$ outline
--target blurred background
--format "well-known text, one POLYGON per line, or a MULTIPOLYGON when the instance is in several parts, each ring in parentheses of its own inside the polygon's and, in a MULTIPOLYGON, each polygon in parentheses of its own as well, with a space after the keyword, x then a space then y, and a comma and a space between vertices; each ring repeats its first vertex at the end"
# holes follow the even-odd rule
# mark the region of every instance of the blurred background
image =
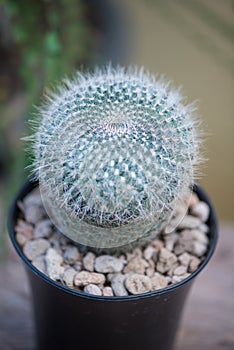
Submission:
MULTIPOLYGON (((197 101, 198 113, 202 122, 202 128, 205 134, 204 155, 207 160, 201 169, 203 174, 199 181, 204 187, 212 199, 219 217, 223 243, 219 267, 224 256, 228 260, 233 239, 234 217, 233 203, 234 193, 234 115, 234 77, 234 2, 230 0, 26 0, 1 0, 0 5, 0 231, 0 244, 2 264, 6 264, 8 253, 7 235, 5 226, 7 210, 16 191, 27 176, 28 157, 24 150, 26 145, 19 139, 29 133, 28 121, 36 118, 34 105, 38 105, 46 86, 50 88, 65 75, 69 76, 77 69, 84 69, 111 61, 114 63, 142 65, 153 73, 162 73, 177 86, 182 85, 184 94, 190 102, 197 101)), ((234 335, 229 334, 225 344, 211 349, 231 349, 234 343, 234 335)), ((184 349, 194 349, 190 342, 190 346, 184 349)), ((225 282, 229 286, 230 280, 225 282)))

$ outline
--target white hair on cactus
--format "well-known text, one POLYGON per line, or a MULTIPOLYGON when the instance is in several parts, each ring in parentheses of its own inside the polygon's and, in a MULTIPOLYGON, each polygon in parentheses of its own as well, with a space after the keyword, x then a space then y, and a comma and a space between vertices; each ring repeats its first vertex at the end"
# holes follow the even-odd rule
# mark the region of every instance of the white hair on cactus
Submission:
POLYGON ((157 79, 142 68, 130 67, 126 69, 122 67, 114 68, 110 65, 102 69, 97 69, 92 73, 78 73, 72 80, 66 79, 55 93, 49 93, 43 106, 39 109, 40 121, 34 137, 35 170, 39 179, 43 201, 51 219, 65 235, 82 244, 98 247, 115 247, 125 245, 149 234, 152 229, 161 230, 166 224, 175 206, 194 181, 194 171, 200 160, 199 149, 200 140, 197 135, 197 123, 192 105, 184 105, 182 94, 162 78, 157 79))

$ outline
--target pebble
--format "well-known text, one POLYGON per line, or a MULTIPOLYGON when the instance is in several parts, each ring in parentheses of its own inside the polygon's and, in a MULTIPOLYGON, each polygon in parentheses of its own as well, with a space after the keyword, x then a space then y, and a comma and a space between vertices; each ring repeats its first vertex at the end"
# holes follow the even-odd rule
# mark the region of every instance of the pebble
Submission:
POLYGON ((32 261, 32 265, 37 268, 40 272, 45 273, 46 271, 45 257, 46 256, 42 255, 37 257, 32 261))
POLYGON ((83 265, 85 270, 92 272, 94 271, 94 265, 95 259, 96 257, 94 253, 90 252, 89 252, 84 256, 83 261, 83 265))
POLYGON ((16 233, 16 240, 18 244, 22 247, 30 240, 23 234, 21 233, 16 233))
POLYGON ((67 246, 63 254, 64 261, 69 264, 74 264, 80 258, 80 254, 77 247, 69 245, 70 246, 67 246))
POLYGON ((180 235, 176 233, 172 233, 167 235, 166 234, 165 241, 165 248, 170 251, 172 251, 176 242, 177 242, 179 236, 180 235))
POLYGON ((92 284, 101 285, 105 283, 105 277, 103 274, 92 272, 84 271, 83 271, 76 273, 76 274, 74 278, 74 285, 79 287, 80 286, 85 286, 89 284, 92 284))
POLYGON ((155 239, 153 241, 152 239, 151 246, 152 246, 154 247, 157 253, 162 249, 164 245, 162 241, 163 240, 155 239))
POLYGON ((42 220, 38 222, 35 226, 33 235, 34 237, 34 239, 41 238, 48 238, 50 235, 52 231, 52 229, 51 225, 52 225, 50 220, 46 219, 47 220, 42 220))
POLYGON ((178 260, 182 265, 187 266, 188 266, 193 256, 190 254, 186 252, 184 253, 179 256, 178 255, 178 260))
POLYGON ((117 275, 111 278, 111 285, 113 292, 115 296, 127 296, 128 294, 127 290, 126 289, 124 284, 126 277, 126 275, 121 274, 117 274, 117 275))
POLYGON ((161 274, 157 272, 156 272, 152 278, 151 276, 152 290, 157 290, 159 289, 164 288, 168 285, 168 281, 166 277, 161 274))
POLYGON ((96 258, 94 266, 96 271, 98 272, 105 273, 112 273, 121 272, 124 266, 124 261, 121 259, 117 258, 113 256, 107 255, 102 255, 96 258))
POLYGON ((134 272, 139 274, 143 274, 145 273, 145 269, 150 265, 144 259, 139 256, 136 256, 128 262, 124 269, 124 273, 134 272))
POLYGON ((103 290, 103 296, 113 296, 114 295, 113 291, 111 287, 107 286, 108 287, 104 287, 103 290))
POLYGON ((194 256, 193 256, 191 260, 190 261, 189 265, 188 270, 190 273, 194 272, 198 267, 200 265, 201 261, 200 259, 194 256))
POLYGON ((151 279, 147 276, 140 274, 132 274, 128 276, 125 281, 125 285, 128 291, 132 294, 139 294, 148 292, 152 290, 152 286, 151 279))
POLYGON ((177 260, 177 258, 175 254, 171 252, 167 249, 166 248, 162 248, 159 255, 159 261, 165 265, 166 266, 170 268, 170 266, 174 264, 177 260))
POLYGON ((192 214, 197 217, 203 222, 205 223, 208 220, 210 212, 209 206, 204 202, 200 201, 191 207, 191 214, 192 214))
POLYGON ((155 271, 155 264, 153 260, 151 259, 149 260, 148 261, 149 266, 146 268, 146 275, 150 277, 152 277, 154 275, 155 271))
POLYGON ((35 259, 36 257, 41 255, 45 253, 50 246, 49 242, 47 240, 43 239, 39 239, 37 240, 33 240, 29 241, 25 244, 23 248, 23 252, 27 258, 28 259, 31 261, 35 259))
POLYGON ((30 224, 21 219, 18 219, 17 224, 15 227, 15 229, 16 233, 24 235, 27 239, 27 240, 32 239, 33 235, 33 226, 30 224))
POLYGON ((42 202, 39 188, 37 188, 32 191, 25 197, 23 201, 23 205, 26 207, 34 206, 42 206, 42 202))
POLYGON ((155 248, 151 246, 147 246, 143 253, 143 255, 144 259, 148 260, 148 261, 154 257, 155 260, 156 254, 156 250, 155 248))
POLYGON ((190 273, 186 273, 183 275, 174 275, 172 278, 172 283, 178 283, 182 281, 186 278, 190 276, 190 273))
POLYGON ((182 229, 190 229, 199 227, 201 224, 201 220, 198 218, 191 215, 186 215, 178 225, 177 228, 181 230, 182 229))
POLYGON ((65 269, 63 274, 62 279, 66 284, 68 287, 72 288, 73 286, 74 276, 75 276, 77 272, 74 268, 70 267, 70 268, 65 269))
POLYGON ((175 275, 179 275, 177 276, 184 275, 186 272, 187 274, 187 267, 185 265, 181 265, 177 267, 176 267, 173 272, 174 274, 175 275))
POLYGON ((200 257, 205 254, 206 250, 207 250, 207 246, 204 244, 198 241, 194 241, 196 242, 193 242, 193 246, 192 253, 197 256, 200 257))
POLYGON ((102 295, 102 291, 101 290, 97 285, 93 284, 89 284, 84 287, 84 292, 94 295, 100 296, 102 295))
POLYGON ((30 206, 25 208, 25 213, 24 211, 26 221, 30 223, 35 224, 40 221, 43 217, 44 214, 40 207, 39 207, 36 205, 32 205, 30 206))
POLYGON ((46 269, 48 274, 51 279, 56 280, 60 280, 64 272, 64 267, 60 265, 63 263, 63 258, 55 249, 51 248, 49 248, 45 256, 46 269))

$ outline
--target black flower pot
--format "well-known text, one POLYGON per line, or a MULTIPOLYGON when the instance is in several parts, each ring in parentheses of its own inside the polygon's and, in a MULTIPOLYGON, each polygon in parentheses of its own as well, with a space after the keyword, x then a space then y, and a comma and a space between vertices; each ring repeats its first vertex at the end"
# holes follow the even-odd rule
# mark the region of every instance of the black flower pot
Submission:
POLYGON ((210 228, 209 235, 209 248, 205 258, 197 270, 181 282, 163 289, 143 294, 119 297, 109 297, 95 296, 73 290, 50 279, 35 268, 27 259, 16 241, 14 229, 19 212, 17 201, 23 199, 38 183, 27 181, 18 194, 14 201, 10 212, 8 225, 10 238, 17 252, 25 264, 29 279, 33 298, 37 337, 37 345, 39 350, 64 349, 84 349, 89 350, 93 349, 112 350, 168 350, 172 348, 185 301, 193 281, 209 261, 215 249, 218 235, 216 214, 212 205, 206 194, 200 186, 195 186, 194 190, 201 200, 205 201, 210 206, 210 214, 207 224, 210 228))

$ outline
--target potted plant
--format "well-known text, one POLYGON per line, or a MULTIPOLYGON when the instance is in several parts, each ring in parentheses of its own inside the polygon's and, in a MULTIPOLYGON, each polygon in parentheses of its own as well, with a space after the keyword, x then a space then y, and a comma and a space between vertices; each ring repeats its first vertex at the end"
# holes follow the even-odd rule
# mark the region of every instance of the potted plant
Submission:
POLYGON ((109 66, 86 74, 78 73, 73 80, 65 80, 55 93, 50 94, 39 111, 39 122, 32 138, 34 153, 33 176, 22 188, 16 197, 9 216, 9 233, 16 250, 26 265, 33 297, 39 349, 65 348, 140 349, 171 349, 173 344, 184 302, 195 276, 203 269, 213 254, 217 239, 217 224, 215 212, 206 194, 200 186, 194 184, 194 172, 201 159, 199 150, 200 140, 193 107, 185 105, 179 92, 161 78, 157 79, 142 69, 109 66))

